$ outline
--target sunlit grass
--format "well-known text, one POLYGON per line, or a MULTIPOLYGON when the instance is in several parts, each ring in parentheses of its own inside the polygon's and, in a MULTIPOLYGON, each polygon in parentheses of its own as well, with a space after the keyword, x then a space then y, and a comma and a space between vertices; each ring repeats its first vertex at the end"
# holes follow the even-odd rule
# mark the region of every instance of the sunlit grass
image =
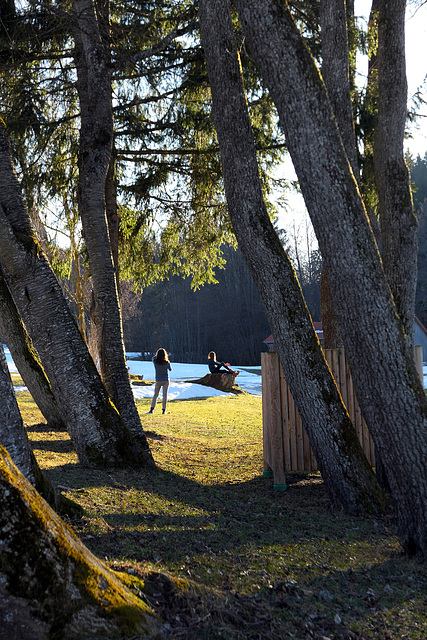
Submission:
POLYGON ((138 409, 157 467, 154 471, 122 469, 98 470, 80 466, 67 434, 48 431, 28 394, 19 394, 19 403, 37 459, 53 483, 66 489, 66 493, 85 508, 85 517, 70 524, 94 553, 114 566, 142 573, 153 569, 190 580, 188 590, 172 601, 152 603, 180 638, 262 639, 297 638, 352 638, 356 640, 421 640, 427 637, 427 568, 403 556, 396 535, 396 522, 393 512, 382 518, 352 518, 332 511, 319 474, 289 476, 289 490, 281 492, 273 491, 273 480, 262 477, 262 437, 261 398, 246 395, 170 402, 166 416, 159 409, 152 415, 146 415, 150 400, 139 400, 138 409))

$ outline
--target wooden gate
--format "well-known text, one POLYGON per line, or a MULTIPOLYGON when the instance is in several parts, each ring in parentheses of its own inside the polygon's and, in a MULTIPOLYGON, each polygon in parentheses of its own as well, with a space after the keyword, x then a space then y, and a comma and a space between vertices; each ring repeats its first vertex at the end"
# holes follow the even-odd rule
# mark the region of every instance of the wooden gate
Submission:
MULTIPOLYGON (((286 486, 286 473, 291 471, 308 472, 317 470, 317 465, 304 427, 284 376, 277 352, 266 352, 261 354, 262 374, 262 401, 263 435, 264 475, 274 475, 274 484, 278 489, 286 486)), ((361 413, 356 397, 346 357, 343 349, 325 350, 325 356, 358 435, 359 441, 370 464, 375 466, 375 456, 373 442, 361 413)), ((417 369, 422 380, 422 348, 417 346, 415 352, 417 369)))

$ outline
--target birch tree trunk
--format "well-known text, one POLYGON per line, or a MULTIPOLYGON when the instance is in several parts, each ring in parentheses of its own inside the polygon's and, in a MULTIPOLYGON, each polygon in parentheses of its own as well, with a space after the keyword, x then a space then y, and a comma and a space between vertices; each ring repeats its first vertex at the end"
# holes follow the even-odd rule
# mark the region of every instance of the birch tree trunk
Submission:
POLYGON ((408 168, 405 161, 403 149, 405 128, 407 113, 407 88, 405 54, 405 22, 406 0, 380 0, 378 18, 378 115, 375 129, 374 156, 375 175, 379 201, 379 212, 382 240, 382 257, 385 273, 393 295, 397 310, 402 322, 409 348, 413 351, 414 343, 414 324, 417 269, 417 238, 418 226, 413 207, 408 168))
POLYGON ((108 568, 88 550, 38 494, 19 471, 4 448, 0 446, 0 618, 2 625, 0 634, 2 638, 19 638, 23 640, 45 640, 49 638, 60 638, 64 640, 79 638, 121 638, 133 636, 148 638, 158 636, 159 621, 144 603, 131 593, 108 568))
POLYGON ((326 265, 329 280, 361 409, 387 471, 391 489, 397 505, 401 543, 408 552, 427 554, 427 401, 414 365, 412 353, 407 350, 403 331, 384 273, 376 244, 330 108, 323 82, 290 14, 287 5, 271 0, 235 0, 248 47, 276 105, 302 191, 326 265))
POLYGON ((60 287, 49 265, 45 255, 38 244, 22 199, 13 166, 5 128, 2 123, 0 130, 0 265, 17 308, 44 367, 74 446, 81 461, 102 465, 153 464, 148 447, 141 449, 126 426, 107 394, 81 335, 68 307, 60 287))
POLYGON ((59 407, 53 394, 51 386, 20 317, 0 269, 0 334, 4 339, 10 351, 15 364, 25 384, 51 429, 62 430, 66 429, 59 407))
MULTIPOLYGON (((83 231, 89 258, 93 287, 93 301, 91 316, 96 328, 100 371, 102 379, 110 396, 133 435, 142 445, 147 446, 136 407, 126 363, 120 305, 107 223, 105 197, 106 179, 112 153, 113 129, 111 76, 109 68, 109 56, 101 35, 94 0, 73 0, 74 21, 75 55, 78 79, 77 84, 81 114, 81 124, 79 148, 79 202, 83 231)), ((108 15, 103 15, 102 19, 108 24, 108 15)))
POLYGON ((238 242, 261 296, 278 349, 284 373, 306 429, 332 504, 351 513, 356 513, 362 509, 377 510, 381 507, 382 495, 357 439, 356 433, 326 362, 307 309, 294 270, 273 228, 263 199, 256 154, 236 50, 228 0, 204 0, 200 5, 200 27, 212 94, 214 120, 220 147, 225 189, 230 217, 238 242))

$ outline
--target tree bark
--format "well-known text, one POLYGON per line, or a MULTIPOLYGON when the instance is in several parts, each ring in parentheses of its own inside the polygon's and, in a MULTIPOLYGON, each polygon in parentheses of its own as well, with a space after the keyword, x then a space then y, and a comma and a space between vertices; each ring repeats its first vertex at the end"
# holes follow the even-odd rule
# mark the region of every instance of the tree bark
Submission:
POLYGON ((398 317, 382 267, 376 244, 330 108, 324 85, 313 60, 306 48, 286 5, 272 0, 235 0, 248 47, 276 105, 302 191, 326 265, 329 280, 344 337, 345 345, 360 406, 375 443, 388 470, 388 477, 398 510, 400 541, 409 553, 427 553, 427 401, 413 361, 413 355, 407 350, 402 325, 398 317))
POLYGON ((81 114, 81 126, 79 146, 79 202, 83 231, 89 258, 93 287, 93 305, 90 314, 96 328, 100 373, 109 395, 137 441, 145 447, 146 441, 132 391, 126 362, 120 306, 107 222, 105 199, 106 179, 112 153, 113 131, 111 76, 106 46, 103 41, 93 0, 73 0, 74 18, 75 58, 78 78, 77 85, 81 114))
POLYGON ((25 431, 21 415, 17 403, 3 347, 0 343, 0 404, 1 408, 0 415, 0 442, 8 451, 14 462, 21 472, 33 486, 35 481, 31 456, 31 452, 26 431, 25 431))
POLYGON ((375 129, 374 156, 375 175, 379 201, 379 213, 382 241, 382 257, 385 273, 393 295, 397 310, 403 325, 409 349, 414 350, 414 324, 417 269, 417 240, 418 226, 413 206, 408 167, 405 161, 403 148, 407 109, 407 88, 405 54, 405 20, 406 0, 381 0, 379 4, 378 23, 378 115, 375 129))
POLYGON ((204 0, 200 5, 200 27, 212 94, 214 123, 218 134, 226 195, 230 217, 238 242, 261 296, 278 349, 284 373, 306 429, 332 504, 351 513, 356 513, 363 509, 377 510, 381 507, 382 495, 357 439, 355 431, 326 362, 307 309, 293 268, 273 228, 263 199, 256 154, 236 50, 228 0, 204 0))
MULTIPOLYGON (((320 0, 319 13, 321 28, 322 58, 322 73, 332 110, 338 126, 347 156, 356 180, 359 181, 359 173, 349 79, 349 66, 346 4, 345 0, 320 0)), ((320 287, 321 312, 323 335, 323 348, 342 348, 343 342, 339 321, 336 313, 325 266, 323 264, 320 287)))
POLYGON ((56 430, 62 430, 66 429, 59 407, 54 397, 50 383, 47 378, 37 354, 20 317, 0 269, 0 334, 4 339, 10 351, 15 364, 25 384, 51 429, 56 430))
POLYGON ((369 17, 367 37, 368 55, 368 75, 364 98, 361 109, 360 122, 361 135, 363 139, 363 151, 361 163, 362 167, 361 176, 361 191, 363 200, 379 247, 381 247, 381 231, 378 216, 378 193, 375 179, 374 160, 374 139, 378 108, 378 70, 377 63, 378 41, 378 9, 380 0, 373 0, 369 17))
POLYGON ((201 378, 189 380, 188 382, 199 384, 205 386, 209 386, 216 389, 226 392, 242 393, 244 391, 236 384, 235 379, 237 374, 234 374, 222 372, 207 374, 201 378))
POLYGON ((43 640, 56 637, 65 640, 76 638, 123 638, 141 634, 145 638, 154 637, 159 630, 159 621, 144 603, 131 593, 101 561, 94 557, 32 487, 16 467, 5 449, 0 446, 0 616, 2 627, 0 634, 2 638, 14 638, 19 636, 22 640, 43 640))
POLYGON ((12 382, 2 344, 0 345, 0 442, 6 449, 20 471, 54 509, 64 514, 71 516, 81 515, 82 511, 81 507, 55 490, 40 468, 32 451, 15 396, 12 382))
POLYGON ((321 28, 322 62, 322 73, 332 110, 335 117, 349 162, 356 180, 359 181, 359 172, 354 125, 353 112, 350 91, 347 25, 346 0, 320 0, 319 13, 321 28))
POLYGON ((0 266, 17 308, 44 367, 74 446, 81 461, 103 465, 153 464, 148 447, 141 449, 132 436, 108 396, 82 337, 67 305, 60 287, 43 252, 36 241, 22 198, 12 164, 10 150, 5 129, 2 124, 0 133, 0 266))

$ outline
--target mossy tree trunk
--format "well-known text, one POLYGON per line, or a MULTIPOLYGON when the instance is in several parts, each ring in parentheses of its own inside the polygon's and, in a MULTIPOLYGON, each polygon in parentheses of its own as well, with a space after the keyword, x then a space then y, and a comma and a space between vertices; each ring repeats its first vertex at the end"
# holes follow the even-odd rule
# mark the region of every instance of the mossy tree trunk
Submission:
POLYGON ((81 461, 102 465, 135 465, 154 464, 148 448, 142 449, 135 440, 108 396, 84 341, 72 316, 60 287, 41 248, 37 242, 23 202, 13 165, 5 127, 1 123, 0 137, 0 266, 17 308, 40 358, 76 451, 81 461))
POLYGON ((227 202, 231 220, 240 248, 260 293, 277 346, 284 373, 306 429, 332 504, 351 513, 358 513, 361 509, 378 510, 383 504, 383 496, 360 446, 354 429, 323 354, 293 268, 270 221, 263 198, 255 149, 236 49, 228 0, 204 0, 200 5, 200 25, 212 94, 214 121, 219 141, 227 202))
MULTIPOLYGON (((397 314, 372 232, 334 120, 324 85, 315 64, 300 35, 287 6, 274 0, 235 0, 248 47, 276 105, 302 191, 326 265, 330 285, 344 338, 345 346, 361 410, 387 470, 388 478, 398 511, 400 541, 408 553, 427 554, 427 400, 414 364, 413 354, 407 349, 402 325, 397 314)), ((395 11, 394 3, 387 3, 388 10, 395 11)))
POLYGON ((123 584, 118 577, 89 552, 28 482, 13 463, 6 450, 0 446, 0 618, 2 622, 1 638, 18 638, 25 640, 68 640, 80 638, 121 638, 135 636, 147 638, 154 637, 159 630, 159 621, 144 603, 131 593, 123 584))
POLYGON ((37 405, 51 429, 62 430, 66 428, 60 409, 56 401, 49 381, 44 371, 38 356, 20 317, 0 269, 0 334, 6 342, 19 373, 37 405))
MULTIPOLYGON (((109 22, 108 3, 97 5, 91 0, 73 0, 74 17, 73 28, 75 43, 74 53, 77 71, 77 88, 80 106, 81 122, 79 145, 79 205, 84 237, 89 259, 93 288, 91 315, 96 331, 100 373, 109 395, 136 439, 145 447, 146 443, 132 390, 126 362, 121 313, 115 269, 110 242, 105 199, 107 174, 112 161, 113 129, 112 96, 108 28, 109 22)), ((110 214, 112 193, 108 188, 110 214)), ((108 187, 112 178, 110 174, 108 187)))

